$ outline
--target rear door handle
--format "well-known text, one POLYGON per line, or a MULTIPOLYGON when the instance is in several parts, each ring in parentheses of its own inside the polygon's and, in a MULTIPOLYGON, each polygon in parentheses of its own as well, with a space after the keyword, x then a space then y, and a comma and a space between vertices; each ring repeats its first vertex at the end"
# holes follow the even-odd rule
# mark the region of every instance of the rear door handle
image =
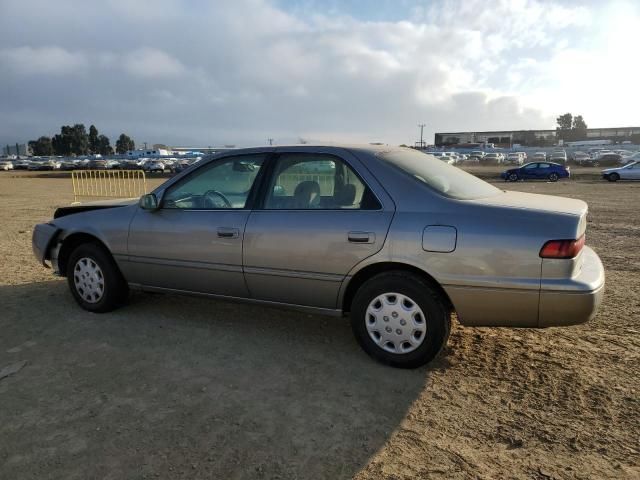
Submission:
POLYGON ((352 243, 362 243, 369 244, 374 243, 375 239, 375 234, 372 232, 368 232, 352 231, 348 233, 348 241, 352 243))
POLYGON ((235 228, 223 227, 219 227, 217 230, 217 236, 220 238, 238 238, 239 236, 239 229, 235 228))

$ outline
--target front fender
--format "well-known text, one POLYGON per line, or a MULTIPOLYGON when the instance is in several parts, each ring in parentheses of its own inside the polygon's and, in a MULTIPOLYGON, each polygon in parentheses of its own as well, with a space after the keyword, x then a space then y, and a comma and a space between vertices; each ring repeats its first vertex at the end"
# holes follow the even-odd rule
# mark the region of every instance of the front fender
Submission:
POLYGON ((38 261, 40 263, 48 267, 45 261, 49 259, 48 255, 50 248, 58 236, 61 229, 51 224, 37 224, 34 228, 32 236, 32 247, 34 255, 38 261))

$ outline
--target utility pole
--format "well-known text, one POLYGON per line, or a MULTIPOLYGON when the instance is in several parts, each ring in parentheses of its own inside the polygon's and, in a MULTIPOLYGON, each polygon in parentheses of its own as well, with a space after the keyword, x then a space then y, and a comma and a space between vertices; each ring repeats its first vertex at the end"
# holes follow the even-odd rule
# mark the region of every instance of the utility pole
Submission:
POLYGON ((419 147, 423 149, 425 148, 425 144, 423 138, 423 130, 426 125, 427 124, 418 124, 418 127, 420 127, 420 136, 419 147))
POLYGON ((274 139, 273 138, 269 138, 267 139, 268 141, 270 146, 274 145, 273 144, 274 139))
POLYGON ((144 149, 147 150, 147 142, 144 142, 144 149))

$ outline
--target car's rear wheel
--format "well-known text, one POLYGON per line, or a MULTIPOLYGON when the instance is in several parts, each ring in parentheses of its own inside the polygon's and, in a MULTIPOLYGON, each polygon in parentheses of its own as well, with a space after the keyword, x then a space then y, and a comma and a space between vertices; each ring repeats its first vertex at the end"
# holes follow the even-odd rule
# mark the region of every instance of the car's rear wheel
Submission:
POLYGON ((549 181, 554 182, 558 181, 559 177, 557 173, 550 173, 548 177, 549 181))
POLYGON ((433 360, 447 342, 450 329, 450 312, 437 292, 420 277, 407 272, 395 271, 377 275, 364 283, 355 294, 351 310, 351 324, 355 337, 365 352, 378 361, 395 367, 406 368, 416 368, 433 360))
POLYGON ((612 182, 615 182, 619 180, 620 178, 619 174, 615 173, 611 173, 608 177, 608 180, 612 182))
POLYGON ((68 260, 66 273, 69 286, 73 296, 79 305, 86 310, 97 313, 110 312, 126 301, 128 291, 128 287, 112 257, 104 248, 95 243, 84 243, 75 248, 71 253, 68 260))
POLYGON ((512 173, 508 175, 508 179, 509 181, 514 182, 518 181, 518 175, 514 173, 512 173))

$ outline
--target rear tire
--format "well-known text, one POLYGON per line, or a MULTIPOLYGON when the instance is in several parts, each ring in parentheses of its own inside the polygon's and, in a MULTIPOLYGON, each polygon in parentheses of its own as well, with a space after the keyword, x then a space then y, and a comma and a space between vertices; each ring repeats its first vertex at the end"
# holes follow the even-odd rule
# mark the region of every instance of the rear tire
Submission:
POLYGON ((450 330, 450 312, 437 291, 419 276, 401 271, 391 271, 374 276, 363 284, 356 293, 352 303, 351 314, 352 329, 357 341, 366 353, 381 363, 400 368, 417 368, 433 360, 447 343, 450 330))
POLYGON ((115 309, 126 301, 128 294, 128 286, 111 255, 101 246, 95 243, 84 243, 75 248, 71 253, 68 260, 66 272, 68 284, 72 294, 76 301, 83 309, 97 313, 109 312, 115 309))

